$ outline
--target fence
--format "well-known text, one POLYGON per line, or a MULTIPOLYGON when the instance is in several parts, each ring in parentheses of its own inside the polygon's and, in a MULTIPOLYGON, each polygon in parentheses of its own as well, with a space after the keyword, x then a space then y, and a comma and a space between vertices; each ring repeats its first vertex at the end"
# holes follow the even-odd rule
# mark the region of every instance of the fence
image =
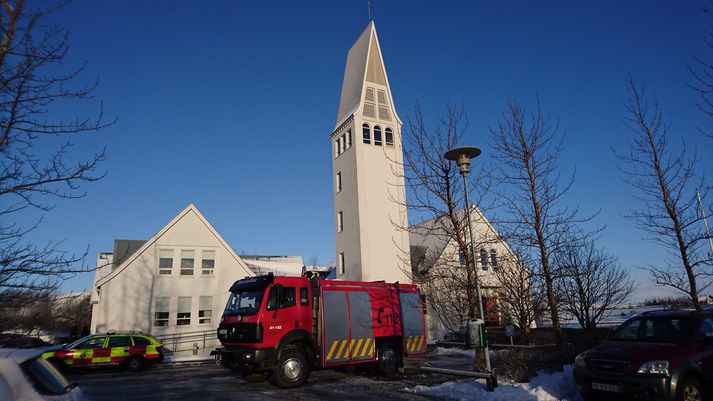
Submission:
POLYGON ((194 344, 201 345, 202 343, 201 349, 205 350, 207 344, 217 341, 217 333, 215 329, 211 330, 207 330, 191 332, 176 333, 153 336, 163 344, 167 351, 174 353, 193 350, 194 344))

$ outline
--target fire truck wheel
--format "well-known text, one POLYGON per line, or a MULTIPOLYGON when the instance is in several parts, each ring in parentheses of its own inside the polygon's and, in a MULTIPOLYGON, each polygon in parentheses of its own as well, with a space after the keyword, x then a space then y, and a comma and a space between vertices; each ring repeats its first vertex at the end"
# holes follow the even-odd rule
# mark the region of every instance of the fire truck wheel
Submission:
POLYGON ((131 371, 135 372, 140 371, 143 369, 144 365, 144 361, 142 357, 138 356, 132 356, 126 363, 126 368, 131 371))
POLYGON ((283 351, 278 366, 270 376, 272 383, 281 388, 291 388, 300 386, 306 381, 310 371, 309 363, 303 353, 297 349, 291 348, 283 351))
POLYGON ((243 379, 247 382, 252 383, 258 383, 262 382, 266 380, 268 375, 264 372, 251 372, 249 373, 243 373, 241 374, 243 379))
POLYGON ((385 376, 395 376, 398 372, 399 350, 392 342, 384 342, 379 348, 378 360, 377 365, 379 372, 385 376))

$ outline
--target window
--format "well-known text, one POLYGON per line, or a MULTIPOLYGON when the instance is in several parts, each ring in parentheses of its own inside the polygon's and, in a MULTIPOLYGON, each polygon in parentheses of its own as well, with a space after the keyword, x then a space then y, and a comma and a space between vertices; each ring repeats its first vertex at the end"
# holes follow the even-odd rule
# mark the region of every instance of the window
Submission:
POLYGON ((466 264, 466 260, 465 253, 461 250, 459 250, 459 262, 461 266, 465 266, 466 264))
POLYGON ((109 348, 116 347, 122 347, 131 346, 133 345, 130 336, 122 335, 120 336, 115 336, 109 337, 109 341, 108 346, 109 348))
POLYGON ((393 146, 393 132, 391 128, 386 128, 385 131, 385 141, 386 145, 393 146))
POLYGON ((368 144, 370 144, 370 138, 371 136, 370 129, 369 125, 365 123, 365 124, 362 125, 363 131, 363 143, 368 144))
POLYGON ((169 318, 169 305, 170 297, 157 297, 155 300, 154 322, 154 326, 168 326, 169 318))
POLYGON ((213 275, 215 268, 215 250, 202 250, 202 260, 201 267, 202 275, 213 275))
POLYGON ((190 325, 191 315, 191 297, 178 297, 177 318, 176 324, 180 326, 181 325, 190 325))
POLYGON ((191 250, 182 250, 181 255, 181 271, 180 273, 182 276, 187 275, 193 275, 195 251, 191 250))
POLYGON ((343 154, 345 152, 347 147, 346 144, 346 136, 344 133, 341 137, 341 150, 343 154))
POLYGON ((212 296, 201 296, 199 299, 199 324, 210 324, 212 320, 212 296))
POLYGON ((349 129, 347 130, 346 139, 346 149, 348 149, 351 147, 352 143, 352 136, 351 129, 349 129))
POLYGON ((343 212, 341 211, 339 211, 337 217, 337 232, 340 233, 343 231, 343 212))
POLYGON ((374 129, 374 144, 381 147, 382 143, 381 129, 379 126, 375 126, 374 129))
POLYGON ((335 158, 339 156, 341 153, 341 149, 340 138, 337 138, 335 142, 335 158))
POLYGON ((83 342, 74 347, 76 349, 84 349, 103 348, 103 347, 106 337, 102 336, 98 337, 94 337, 83 342))
POLYGON ((497 253, 495 249, 491 249, 490 252, 490 264, 492 268, 493 269, 497 269, 497 253))
POLYGON ((133 337, 133 339, 135 346, 148 346, 153 345, 149 339, 142 337, 133 337))
POLYGON ((173 250, 159 250, 159 275, 172 275, 173 259, 173 250))
POLYGON ((488 270, 488 261, 487 252, 483 249, 480 250, 480 254, 481 264, 482 270, 488 270))
POLYGON ((296 305, 296 291, 295 287, 282 287, 282 297, 281 301, 280 308, 284 308, 291 307, 296 305))
POLYGON ((278 292, 278 286, 274 285, 270 290, 268 297, 268 301, 266 307, 267 310, 273 310, 277 309, 278 305, 278 300, 277 296, 278 292))
POLYGON ((345 256, 343 252, 340 252, 338 256, 338 266, 339 274, 341 275, 345 274, 345 256))
POLYGON ((300 287, 300 305, 303 306, 307 306, 309 303, 308 289, 305 287, 300 287))
POLYGON ((337 193, 341 192, 342 188, 342 177, 341 172, 338 172, 336 175, 336 191, 337 193))

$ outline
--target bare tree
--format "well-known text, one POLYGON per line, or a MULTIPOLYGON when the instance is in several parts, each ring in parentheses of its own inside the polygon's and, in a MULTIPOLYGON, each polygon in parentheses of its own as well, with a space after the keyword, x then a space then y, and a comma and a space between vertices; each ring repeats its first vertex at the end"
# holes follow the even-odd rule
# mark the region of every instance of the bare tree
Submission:
POLYGON ((57 288, 63 279, 78 272, 90 270, 82 264, 83 255, 73 255, 60 250, 58 241, 40 245, 31 242, 27 235, 39 227, 40 216, 35 224, 26 226, 13 219, 17 212, 27 209, 34 209, 41 213, 52 209, 52 199, 75 199, 83 196, 82 185, 102 178, 103 174, 97 172, 98 165, 105 157, 104 150, 80 160, 72 152, 72 143, 61 138, 88 132, 94 132, 108 125, 103 119, 101 105, 95 118, 59 115, 56 111, 58 105, 92 98, 96 83, 85 86, 74 84, 83 70, 83 66, 64 74, 58 73, 68 50, 68 34, 62 27, 47 27, 42 24, 43 17, 57 9, 32 9, 23 1, 0 0, 0 27, 2 35, 0 42, 0 206, 0 302, 7 291, 45 291, 57 288))
MULTIPOLYGON (((413 277, 414 281, 421 284, 430 295, 429 304, 446 326, 454 332, 465 319, 478 317, 478 309, 474 272, 475 260, 471 254, 467 228, 467 216, 462 205, 464 197, 464 188, 457 166, 444 158, 445 151, 462 144, 468 121, 462 107, 448 104, 446 113, 434 129, 430 129, 425 122, 421 108, 417 104, 414 119, 409 121, 404 137, 404 157, 405 183, 409 191, 408 205, 409 215, 429 219, 428 223, 402 228, 410 231, 412 238, 416 235, 424 237, 432 246, 412 246, 411 266, 415 271, 413 277)), ((469 190, 480 195, 487 191, 488 181, 482 169, 477 169, 470 178, 469 190)), ((476 205, 482 207, 482 196, 469 195, 476 205)), ((477 238, 478 247, 493 238, 477 238)))
MULTIPOLYGON (((700 188, 702 200, 708 199, 709 187, 705 186, 698 167, 699 159, 695 151, 689 153, 684 140, 678 150, 669 144, 670 124, 665 121, 658 102, 647 98, 644 85, 640 85, 631 77, 628 81, 628 98, 625 106, 627 114, 624 123, 632 134, 628 152, 616 154, 620 161, 619 169, 624 173, 625 180, 636 192, 635 196, 641 203, 641 207, 630 212, 629 217, 633 218, 639 228, 648 234, 650 239, 664 246, 669 252, 670 258, 665 265, 653 265, 647 266, 656 284, 671 287, 683 292, 689 296, 695 308, 700 309, 699 294, 711 285, 712 255, 704 250, 707 237, 703 227, 702 216, 697 208, 695 189, 700 188)), ((704 204, 709 216, 713 209, 710 203, 704 204)))
POLYGON ((624 304, 630 296, 634 288, 628 272, 622 269, 618 264, 617 258, 596 247, 594 241, 574 241, 573 245, 567 247, 559 251, 555 258, 555 263, 562 275, 558 288, 563 310, 574 316, 584 329, 593 329, 605 317, 606 313, 624 304))
MULTIPOLYGON (((543 279, 548 309, 555 332, 560 333, 559 307, 555 289, 555 282, 558 278, 558 274, 552 262, 553 257, 564 243, 566 234, 580 223, 590 220, 593 216, 579 218, 578 208, 569 208, 562 205, 562 198, 574 184, 574 173, 562 183, 557 163, 563 148, 563 139, 558 133, 558 125, 542 114, 539 101, 536 109, 529 117, 519 103, 512 101, 495 128, 491 128, 493 156, 495 160, 495 178, 502 186, 498 197, 502 202, 507 216, 500 222, 506 231, 503 236, 529 254, 535 262, 532 267, 543 279)), ((582 237, 590 235, 585 233, 582 237)))
MULTIPOLYGON (((689 86, 697 92, 699 97, 698 106, 701 112, 709 117, 713 117, 713 59, 696 58, 696 62, 693 66, 689 65, 689 70, 693 77, 693 83, 689 86)), ((708 17, 713 19, 713 0, 709 0, 700 8, 708 17)), ((704 39, 709 50, 713 50, 713 24, 711 24, 704 39)), ((699 127, 699 131, 709 138, 713 139, 713 132, 699 127)))
POLYGON ((529 264, 522 252, 515 251, 511 257, 503 256, 499 262, 499 268, 492 270, 501 286, 499 298, 502 304, 502 310, 506 320, 511 322, 527 333, 533 324, 539 319, 546 308, 546 299, 539 276, 527 267, 529 264))

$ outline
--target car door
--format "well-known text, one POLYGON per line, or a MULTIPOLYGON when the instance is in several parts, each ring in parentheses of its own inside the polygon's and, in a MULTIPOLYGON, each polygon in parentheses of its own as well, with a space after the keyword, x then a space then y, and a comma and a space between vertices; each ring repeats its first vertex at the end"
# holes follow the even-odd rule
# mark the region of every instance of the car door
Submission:
POLYGON ((87 365, 97 363, 103 354, 103 351, 106 340, 106 336, 96 336, 98 337, 93 337, 77 345, 73 350, 72 365, 87 365))
POLYGON ((110 336, 108 344, 109 351, 109 355, 101 362, 114 364, 122 362, 128 358, 130 354, 130 349, 133 345, 132 341, 130 336, 126 335, 120 335, 118 336, 110 336))

